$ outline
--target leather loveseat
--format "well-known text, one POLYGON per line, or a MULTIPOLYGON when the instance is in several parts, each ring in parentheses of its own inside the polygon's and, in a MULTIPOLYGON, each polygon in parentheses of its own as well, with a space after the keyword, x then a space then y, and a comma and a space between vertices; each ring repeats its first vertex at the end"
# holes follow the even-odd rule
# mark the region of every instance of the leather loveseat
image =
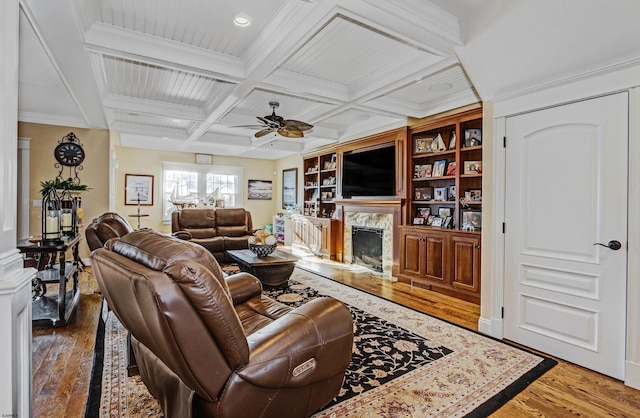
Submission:
POLYGON ((201 246, 150 230, 140 230, 112 240, 91 254, 94 274, 107 302, 121 323, 129 330, 141 377, 152 395, 157 398, 166 417, 266 418, 308 417, 338 394, 351 356, 353 340, 353 323, 348 309, 339 301, 326 297, 315 299, 297 308, 293 309, 262 295, 260 282, 249 273, 240 273, 224 278, 216 259, 201 246))
POLYGON ((201 245, 209 250, 219 262, 228 262, 233 261, 226 256, 225 251, 229 250, 248 249, 248 240, 253 232, 251 213, 242 208, 221 208, 219 209, 186 209, 172 213, 172 233, 179 238, 191 241, 201 245))

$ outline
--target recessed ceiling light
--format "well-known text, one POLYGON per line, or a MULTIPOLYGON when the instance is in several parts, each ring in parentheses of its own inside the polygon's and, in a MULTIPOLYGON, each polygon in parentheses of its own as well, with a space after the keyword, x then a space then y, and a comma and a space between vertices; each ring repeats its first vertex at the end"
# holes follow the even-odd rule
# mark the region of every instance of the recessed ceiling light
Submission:
POLYGON ((450 89, 454 86, 450 83, 439 83, 441 84, 436 84, 430 87, 429 90, 435 92, 442 92, 450 89))
POLYGON ((233 21, 235 25, 243 27, 249 26, 251 23, 251 19, 247 14, 243 13, 239 13, 234 17, 233 21))

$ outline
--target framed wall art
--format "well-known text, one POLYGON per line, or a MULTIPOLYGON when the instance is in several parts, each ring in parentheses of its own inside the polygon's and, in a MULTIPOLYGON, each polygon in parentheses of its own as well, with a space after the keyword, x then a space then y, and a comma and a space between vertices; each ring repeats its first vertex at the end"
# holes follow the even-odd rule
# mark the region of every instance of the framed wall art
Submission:
POLYGON ((248 192, 247 196, 249 200, 272 200, 272 181, 268 180, 248 180, 248 192))
POLYGON ((282 208, 285 209, 297 205, 297 168, 292 168, 283 170, 282 175, 282 208))
POLYGON ((154 197, 153 193, 154 191, 154 175, 129 174, 125 174, 125 205, 133 205, 152 206, 154 197))

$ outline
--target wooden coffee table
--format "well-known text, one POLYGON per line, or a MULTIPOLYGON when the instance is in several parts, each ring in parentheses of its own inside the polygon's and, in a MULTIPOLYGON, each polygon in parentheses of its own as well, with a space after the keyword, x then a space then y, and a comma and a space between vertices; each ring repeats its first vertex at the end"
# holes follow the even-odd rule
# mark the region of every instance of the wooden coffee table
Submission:
POLYGON ((281 286, 286 284, 295 267, 295 263, 299 258, 289 253, 277 249, 270 255, 263 257, 258 257, 249 249, 243 250, 228 250, 227 254, 239 264, 241 271, 247 272, 258 278, 264 285, 272 287, 281 286))

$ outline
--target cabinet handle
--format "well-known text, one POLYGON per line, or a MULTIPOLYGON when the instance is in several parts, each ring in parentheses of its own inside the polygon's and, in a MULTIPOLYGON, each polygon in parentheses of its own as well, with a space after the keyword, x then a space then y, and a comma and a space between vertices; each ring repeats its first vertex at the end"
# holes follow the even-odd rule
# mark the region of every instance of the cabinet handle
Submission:
POLYGON ((476 245, 475 247, 474 245, 474 248, 479 249, 482 247, 480 245, 476 245))

